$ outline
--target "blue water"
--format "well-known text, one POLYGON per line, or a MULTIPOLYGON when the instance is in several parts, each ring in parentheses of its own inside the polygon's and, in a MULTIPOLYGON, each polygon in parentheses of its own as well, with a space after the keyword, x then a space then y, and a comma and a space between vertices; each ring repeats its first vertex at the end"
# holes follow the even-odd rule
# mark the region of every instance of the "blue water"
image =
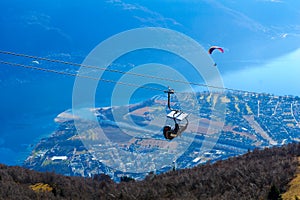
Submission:
POLYGON ((13 69, 15 73, 11 73, 11 69, 7 71, 6 80, 2 80, 0 86, 1 95, 0 114, 0 119, 1 123, 0 130, 0 157, 2 163, 13 165, 22 163, 25 157, 29 155, 30 150, 35 146, 39 139, 48 135, 53 131, 54 131, 57 125, 53 121, 56 115, 71 107, 71 97, 73 78, 48 74, 44 72, 33 72, 27 77, 25 69, 13 69))
POLYGON ((276 59, 266 60, 264 64, 251 64, 248 68, 237 71, 233 71, 225 74, 223 76, 224 83, 226 87, 251 91, 262 93, 267 93, 284 96, 285 95, 300 96, 299 80, 300 68, 299 69, 300 63, 299 57, 300 55, 300 48, 292 52, 277 58, 276 59))

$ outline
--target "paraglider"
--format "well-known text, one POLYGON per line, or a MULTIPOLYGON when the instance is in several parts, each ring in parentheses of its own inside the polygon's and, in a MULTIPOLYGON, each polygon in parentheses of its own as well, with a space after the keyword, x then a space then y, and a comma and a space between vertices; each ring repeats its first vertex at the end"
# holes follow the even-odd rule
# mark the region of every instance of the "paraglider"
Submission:
POLYGON ((208 51, 209 54, 212 54, 215 49, 216 51, 216 49, 220 51, 221 53, 225 53, 224 52, 223 48, 222 48, 218 46, 211 46, 208 51))
MULTIPOLYGON (((208 49, 208 53, 211 54, 217 49, 218 50, 222 53, 224 53, 224 49, 222 47, 216 46, 212 46, 208 49)), ((216 62, 215 64, 214 62, 214 66, 217 66, 216 62)))

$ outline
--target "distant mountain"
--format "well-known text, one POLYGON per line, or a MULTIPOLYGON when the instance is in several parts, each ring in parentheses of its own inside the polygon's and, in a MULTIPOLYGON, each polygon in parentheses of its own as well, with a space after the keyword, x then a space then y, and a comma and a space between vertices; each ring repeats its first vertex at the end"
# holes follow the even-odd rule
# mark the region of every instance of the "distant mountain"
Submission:
POLYGON ((111 181, 109 177, 105 175, 96 175, 92 178, 74 177, 67 177, 48 172, 44 173, 36 172, 19 167, 9 167, 4 165, 0 165, 0 198, 3 199, 113 199, 248 199, 273 199, 279 197, 279 193, 285 192, 288 188, 288 184, 296 174, 296 170, 298 165, 297 158, 300 154, 300 143, 294 143, 279 147, 267 148, 263 150, 256 150, 247 153, 241 156, 231 158, 211 164, 210 163, 189 169, 179 170, 173 170, 161 175, 149 174, 145 180, 136 182, 126 177, 121 179, 129 183, 124 182, 117 184, 111 181))

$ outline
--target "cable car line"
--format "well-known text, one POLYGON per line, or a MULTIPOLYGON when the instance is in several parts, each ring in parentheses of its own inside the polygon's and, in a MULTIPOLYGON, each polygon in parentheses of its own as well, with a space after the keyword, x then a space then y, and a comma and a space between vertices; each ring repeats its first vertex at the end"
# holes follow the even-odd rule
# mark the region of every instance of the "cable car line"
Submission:
POLYGON ((24 65, 22 64, 9 62, 0 60, 0 64, 8 65, 14 67, 20 67, 30 69, 47 72, 70 76, 76 77, 85 78, 97 81, 101 81, 105 82, 114 83, 122 85, 125 85, 134 87, 141 88, 163 92, 165 90, 161 89, 152 87, 141 85, 135 85, 137 84, 123 82, 111 80, 110 79, 96 78, 88 76, 81 75, 67 72, 60 71, 49 69, 32 66, 28 65, 24 65))
MULTIPOLYGON (((149 90, 158 91, 164 93, 166 89, 162 89, 148 86, 144 85, 139 85, 131 83, 125 82, 116 81, 108 79, 98 78, 93 77, 89 76, 81 75, 68 72, 66 72, 50 69, 43 68, 29 65, 27 65, 0 60, 0 64, 7 65, 5 66, 18 67, 28 69, 30 69, 40 71, 51 73, 75 77, 84 78, 96 81, 101 81, 111 83, 139 88, 147 89, 149 90)), ((195 111, 196 110, 192 110, 188 109, 189 110, 184 110, 190 113, 194 113, 195 111)), ((184 92, 176 91, 177 94, 185 94, 188 92, 184 92)))
MULTIPOLYGON (((59 60, 50 59, 46 58, 29 55, 5 51, 0 50, 0 54, 4 54, 13 56, 17 57, 21 57, 33 59, 38 60, 43 60, 48 62, 57 63, 74 66, 95 69, 116 73, 118 73, 135 76, 155 79, 168 81, 171 82, 175 82, 185 84, 194 85, 198 86, 224 90, 229 91, 253 93, 258 93, 254 92, 250 92, 245 90, 241 90, 223 87, 213 86, 205 84, 196 83, 170 79, 166 78, 141 74, 116 70, 98 67, 96 66, 91 66, 70 62, 59 60)), ((91 80, 100 81, 118 84, 123 85, 157 91, 162 92, 166 90, 157 88, 144 85, 138 85, 133 83, 116 81, 108 79, 99 78, 73 73, 62 71, 34 66, 30 65, 26 65, 2 60, 0 60, 0 64, 13 67, 18 67, 35 70, 58 74, 89 79, 91 80)), ((184 111, 197 116, 199 111, 192 109, 188 109, 184 111)), ((178 93, 188 93, 186 92, 175 92, 178 93)), ((196 130, 196 134, 201 133, 196 130)), ((169 108, 170 110, 170 105, 169 108)))
MULTIPOLYGON (((17 67, 34 70, 41 71, 63 75, 67 75, 68 76, 84 78, 96 81, 100 81, 112 83, 129 86, 139 88, 158 91, 163 93, 166 90, 162 89, 156 88, 143 85, 139 85, 131 83, 125 82, 116 81, 107 79, 99 78, 92 77, 78 74, 50 69, 43 68, 29 65, 19 64, 21 63, 16 63, 0 60, 0 64, 7 65, 5 66, 17 67)), ((185 109, 184 111, 194 115, 196 115, 199 113, 193 109, 185 109)), ((186 92, 178 92, 178 91, 175 93, 188 93, 186 92)), ((221 88, 224 89, 226 88, 221 88)))
POLYGON ((230 91, 240 92, 245 93, 245 92, 252 93, 256 93, 243 90, 229 88, 216 86, 205 84, 184 81, 172 79, 161 77, 142 74, 130 72, 126 72, 118 70, 111 69, 95 66, 85 65, 77 63, 70 62, 59 60, 52 59, 41 57, 24 54, 17 53, 13 52, 5 51, 0 50, 0 54, 12 55, 12 56, 29 58, 39 60, 43 60, 48 62, 64 64, 66 65, 80 67, 94 69, 111 72, 113 73, 117 73, 135 76, 160 80, 185 84, 198 86, 211 88, 214 89, 218 89, 230 91))

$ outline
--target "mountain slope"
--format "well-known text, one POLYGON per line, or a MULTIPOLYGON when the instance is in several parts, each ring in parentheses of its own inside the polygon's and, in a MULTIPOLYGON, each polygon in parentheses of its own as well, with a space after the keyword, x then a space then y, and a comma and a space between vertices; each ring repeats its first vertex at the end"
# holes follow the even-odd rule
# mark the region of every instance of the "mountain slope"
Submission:
MULTIPOLYGON (((295 199, 300 198, 300 166, 299 164, 295 178, 289 183, 289 188, 282 196, 284 200, 287 199, 295 199)), ((300 157, 298 157, 298 163, 300 163, 300 157)))
POLYGON ((213 164, 208 164, 188 169, 173 171, 159 175, 150 174, 145 180, 136 182, 122 182, 118 184, 114 183, 105 175, 98 175, 93 178, 73 177, 68 177, 47 172, 47 173, 36 172, 19 167, 9 167, 2 165, 0 167, 0 199, 39 199, 43 198, 52 199, 90 199, 94 198, 101 199, 204 199, 266 199, 271 190, 272 186, 282 192, 286 191, 289 183, 295 176, 298 164, 297 158, 300 154, 300 144, 290 144, 282 147, 278 147, 262 150, 255 150, 244 155, 217 162, 213 164))

